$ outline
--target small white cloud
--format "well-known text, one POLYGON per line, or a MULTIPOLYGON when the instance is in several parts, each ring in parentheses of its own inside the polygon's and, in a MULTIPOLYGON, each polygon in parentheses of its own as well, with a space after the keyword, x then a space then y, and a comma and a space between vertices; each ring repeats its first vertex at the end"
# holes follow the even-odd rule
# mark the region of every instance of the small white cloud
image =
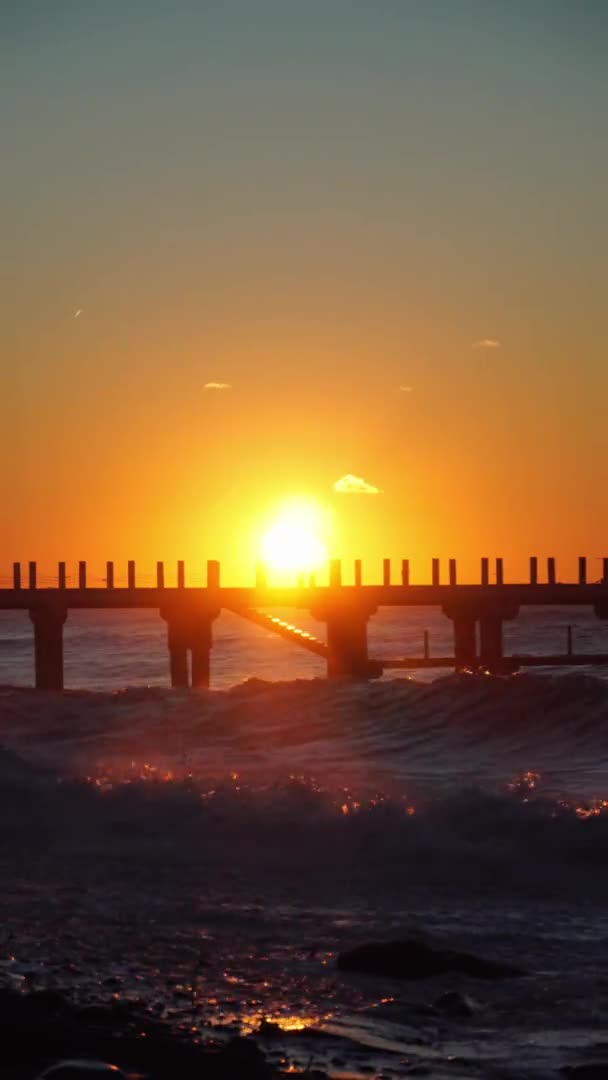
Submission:
POLYGON ((231 384, 223 382, 212 382, 205 383, 204 388, 206 390, 227 390, 232 388, 231 384))
POLYGON ((397 389, 401 392, 408 393, 413 391, 413 387, 408 385, 400 385, 397 389))
POLYGON ((484 338, 475 343, 474 346, 476 348, 489 349, 495 349, 500 347, 501 345, 500 341, 496 339, 484 338))
POLYGON ((83 312, 83 309, 77 309, 74 315, 75 320, 76 319, 80 317, 83 312))
POLYGON ((371 484, 367 483, 364 479, 351 474, 347 474, 334 483, 334 489, 337 493, 348 494, 361 494, 376 495, 381 493, 381 489, 371 484))

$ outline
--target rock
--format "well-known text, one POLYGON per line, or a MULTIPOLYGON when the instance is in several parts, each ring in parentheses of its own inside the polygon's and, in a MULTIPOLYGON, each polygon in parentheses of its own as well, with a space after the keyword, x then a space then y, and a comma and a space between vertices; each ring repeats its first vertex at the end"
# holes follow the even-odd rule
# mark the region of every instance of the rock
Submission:
POLYGON ((247 1080, 269 1080, 272 1074, 264 1055, 255 1042, 251 1038, 239 1036, 232 1039, 222 1049, 217 1056, 217 1062, 220 1067, 220 1072, 231 1079, 238 1076, 248 1077, 247 1080))
POLYGON ((70 1009, 70 1005, 66 998, 61 992, 51 989, 40 989, 32 992, 22 1000, 27 1003, 28 1010, 32 1013, 48 1015, 60 1013, 67 1013, 70 1009))
POLYGON ((390 942, 365 944, 338 955, 337 965, 340 970, 394 978, 413 979, 426 978, 450 972, 456 972, 478 978, 489 979, 507 978, 526 975, 524 971, 508 964, 487 961, 474 955, 431 945, 412 939, 390 942))
POLYGON ((280 1027, 278 1023, 272 1021, 262 1020, 257 1032, 258 1036, 268 1039, 277 1039, 284 1035, 283 1031, 280 1027))
POLYGON ((96 1061, 74 1060, 64 1060, 53 1065, 40 1074, 37 1080, 102 1080, 106 1077, 110 1080, 125 1080, 124 1074, 115 1066, 96 1061))
POLYGON ((469 996, 456 991, 447 991, 438 998, 434 1004, 434 1009, 446 1016, 457 1018, 465 1018, 474 1015, 478 1010, 478 1006, 469 996))

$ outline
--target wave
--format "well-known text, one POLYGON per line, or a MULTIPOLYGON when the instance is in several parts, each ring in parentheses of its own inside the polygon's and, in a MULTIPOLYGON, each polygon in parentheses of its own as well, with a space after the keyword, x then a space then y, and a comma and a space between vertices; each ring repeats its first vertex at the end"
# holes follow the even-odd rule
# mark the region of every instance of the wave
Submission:
POLYGON ((109 694, 74 692, 57 695, 5 688, 0 691, 1 736, 6 748, 0 754, 0 858, 44 863, 50 858, 75 859, 91 868, 117 863, 157 875, 159 859, 174 872, 230 885, 243 874, 261 890, 297 888, 299 894, 347 888, 351 894, 400 896, 414 886, 561 894, 607 895, 608 868, 603 857, 608 839, 606 788, 608 685, 582 674, 556 677, 522 676, 506 679, 452 676, 427 685, 408 680, 366 686, 334 685, 322 680, 275 684, 252 681, 228 691, 191 693, 143 688, 109 694))
POLYGON ((317 776, 321 781, 366 787, 380 784, 390 793, 408 786, 446 790, 473 784, 493 789, 515 773, 536 772, 543 776, 546 789, 600 799, 608 790, 608 682, 578 672, 561 676, 523 675, 505 678, 451 675, 428 684, 406 679, 360 685, 332 683, 321 679, 279 683, 250 680, 228 690, 191 692, 142 687, 111 693, 73 691, 57 694, 5 687, 0 689, 0 741, 37 764, 53 767, 64 775, 83 776, 107 767, 114 775, 131 768, 131 763, 149 764, 176 775, 220 776, 236 771, 267 779, 297 773, 317 776))

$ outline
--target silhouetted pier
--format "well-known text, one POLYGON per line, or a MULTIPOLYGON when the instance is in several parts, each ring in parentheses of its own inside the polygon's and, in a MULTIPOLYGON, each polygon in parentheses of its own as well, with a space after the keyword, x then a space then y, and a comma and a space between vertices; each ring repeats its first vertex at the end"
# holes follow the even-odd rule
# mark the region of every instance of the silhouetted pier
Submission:
POLYGON ((158 563, 155 586, 137 586, 135 561, 128 562, 126 586, 116 587, 114 562, 107 562, 104 588, 88 586, 86 562, 79 562, 77 585, 68 585, 65 563, 59 563, 56 582, 51 588, 38 586, 36 563, 14 564, 12 587, 0 589, 0 609, 27 611, 33 623, 36 686, 41 689, 63 690, 63 629, 69 610, 156 608, 167 625, 171 686, 201 688, 209 686, 213 623, 223 609, 234 613, 281 636, 326 660, 328 678, 368 679, 379 677, 385 670, 448 667, 461 670, 507 673, 524 666, 608 664, 608 654, 575 654, 570 637, 564 654, 504 656, 503 623, 516 618, 522 606, 589 606, 599 619, 608 619, 608 557, 603 560, 601 581, 587 581, 587 559, 579 557, 577 582, 557 582, 554 558, 547 559, 546 580, 539 581, 538 558, 530 558, 529 581, 505 583, 502 559, 496 559, 490 576, 490 559, 482 558, 480 584, 458 584, 456 560, 449 560, 447 578, 443 583, 439 559, 432 559, 431 583, 413 584, 408 560, 401 561, 399 582, 393 582, 390 560, 384 559, 382 584, 363 585, 360 559, 354 563, 354 585, 343 585, 340 560, 330 561, 328 585, 318 585, 313 574, 290 588, 269 585, 263 567, 258 567, 255 584, 250 587, 222 587, 219 562, 208 561, 205 587, 187 587, 184 562, 177 563, 177 585, 166 586, 164 563, 158 563), (427 636, 421 657, 369 658, 367 624, 380 607, 426 607, 438 608, 453 622, 453 655, 432 657, 427 636), (271 608, 305 610, 327 628, 324 641, 267 612, 271 608))

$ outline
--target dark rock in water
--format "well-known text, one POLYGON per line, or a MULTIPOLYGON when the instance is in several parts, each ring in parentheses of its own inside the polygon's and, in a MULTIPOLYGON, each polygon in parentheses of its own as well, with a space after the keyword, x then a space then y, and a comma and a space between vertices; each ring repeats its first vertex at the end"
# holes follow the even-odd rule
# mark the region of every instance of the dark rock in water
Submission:
POLYGON ((247 1037, 235 1037, 229 1041, 219 1053, 217 1059, 220 1074, 230 1079, 242 1076, 248 1080, 270 1080, 272 1073, 264 1055, 255 1042, 247 1037))
POLYGON ((407 979, 425 978, 451 972, 457 972, 481 979, 499 979, 526 975, 524 971, 510 965, 482 959, 474 955, 431 945, 412 939, 392 942, 365 944, 338 955, 337 964, 339 969, 365 974, 407 979))
POLYGON ((38 1080, 103 1080, 104 1076, 108 1080, 125 1080, 125 1075, 115 1066, 101 1062, 91 1061, 65 1060, 51 1066, 38 1076, 38 1080))
POLYGON ((257 1031, 258 1036, 268 1039, 277 1039, 284 1035, 284 1033, 280 1026, 275 1022, 264 1020, 263 1019, 257 1031))
POLYGON ((566 1067, 561 1071, 571 1080, 608 1080, 608 1062, 600 1063, 599 1062, 566 1067))
POLYGON ((469 996, 456 991, 447 991, 438 998, 434 1004, 434 1009, 446 1016, 457 1018, 465 1018, 474 1015, 478 1008, 476 1004, 469 996))
POLYGON ((37 1013, 41 1015, 51 1015, 59 1013, 65 1013, 69 1011, 70 1007, 69 1003, 63 994, 58 991, 50 989, 42 989, 30 993, 27 997, 28 1008, 31 1014, 37 1013))
POLYGON ((201 1047, 125 1003, 121 1009, 100 1006, 82 1009, 60 994, 48 991, 28 994, 0 988, 0 1044, 2 1051, 0 1074, 3 1080, 22 1080, 32 1078, 48 1080, 96 1080, 105 1076, 122 1080, 127 1074, 145 1076, 147 1080, 215 1080, 270 1080, 273 1075, 261 1051, 251 1039, 235 1039, 220 1050, 201 1047), (103 1065, 106 1061, 117 1065, 103 1065))

